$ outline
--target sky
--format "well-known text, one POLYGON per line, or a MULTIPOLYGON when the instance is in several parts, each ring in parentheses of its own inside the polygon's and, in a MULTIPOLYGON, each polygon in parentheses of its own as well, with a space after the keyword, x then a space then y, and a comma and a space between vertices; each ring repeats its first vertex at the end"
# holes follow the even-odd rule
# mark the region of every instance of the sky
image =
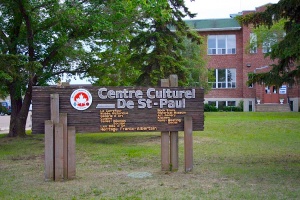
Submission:
POLYGON ((270 3, 277 3, 280 1, 278 0, 195 0, 191 2, 191 0, 185 0, 186 5, 190 10, 193 13, 197 13, 197 15, 194 19, 200 19, 225 18, 229 18, 231 13, 232 14, 236 14, 239 12, 247 10, 255 10, 255 8, 270 3))
MULTIPOLYGON (((278 3, 279 0, 195 0, 191 2, 191 0, 185 0, 186 5, 190 10, 193 13, 197 13, 197 15, 194 19, 204 19, 229 18, 231 13, 232 14, 236 14, 242 11, 249 10, 255 10, 255 8, 270 3, 278 3)), ((76 79, 78 80, 71 79, 70 85, 71 84, 89 84, 89 82, 85 80, 76 79)))

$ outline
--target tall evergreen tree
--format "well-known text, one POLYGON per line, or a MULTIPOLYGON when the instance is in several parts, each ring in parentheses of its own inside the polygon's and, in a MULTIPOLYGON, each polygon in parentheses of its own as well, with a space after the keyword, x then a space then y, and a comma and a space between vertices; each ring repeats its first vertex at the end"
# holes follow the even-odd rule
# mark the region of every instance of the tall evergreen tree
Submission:
POLYGON ((149 0, 147 4, 142 5, 141 13, 142 19, 138 23, 139 27, 139 31, 134 33, 136 36, 131 40, 130 45, 131 56, 129 60, 132 66, 140 71, 139 77, 136 81, 136 84, 143 85, 158 85, 161 78, 166 78, 171 74, 177 74, 179 78, 179 84, 184 85, 187 83, 188 71, 185 65, 186 61, 182 53, 185 50, 183 42, 186 36, 194 42, 200 44, 201 40, 200 36, 190 30, 183 20, 184 17, 188 16, 192 18, 196 15, 189 12, 183 1, 179 0, 171 0, 155 1, 149 0))

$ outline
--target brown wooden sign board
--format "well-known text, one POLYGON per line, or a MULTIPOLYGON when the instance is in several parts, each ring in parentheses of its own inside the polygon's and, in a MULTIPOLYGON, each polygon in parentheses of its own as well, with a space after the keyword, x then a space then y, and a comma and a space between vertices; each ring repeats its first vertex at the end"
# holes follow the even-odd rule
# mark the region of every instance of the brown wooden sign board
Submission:
POLYGON ((161 131, 184 131, 184 116, 188 115, 192 117, 193 121, 193 130, 200 131, 204 129, 204 89, 196 88, 168 87, 102 87, 85 85, 87 86, 66 86, 62 87, 54 86, 37 86, 33 88, 32 109, 33 107, 32 120, 32 134, 44 133, 44 121, 50 119, 50 94, 59 94, 59 109, 61 113, 67 113, 68 125, 76 127, 76 132, 86 133, 89 132, 124 132, 161 131))

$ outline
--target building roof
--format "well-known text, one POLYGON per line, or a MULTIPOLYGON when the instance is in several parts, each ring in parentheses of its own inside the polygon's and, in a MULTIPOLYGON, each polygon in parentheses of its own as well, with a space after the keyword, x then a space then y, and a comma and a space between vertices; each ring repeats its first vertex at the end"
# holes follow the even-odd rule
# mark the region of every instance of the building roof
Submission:
POLYGON ((221 31, 236 30, 240 30, 241 28, 240 24, 233 18, 228 18, 224 19, 209 19, 191 20, 184 20, 188 25, 191 29, 193 29, 197 31, 221 31))

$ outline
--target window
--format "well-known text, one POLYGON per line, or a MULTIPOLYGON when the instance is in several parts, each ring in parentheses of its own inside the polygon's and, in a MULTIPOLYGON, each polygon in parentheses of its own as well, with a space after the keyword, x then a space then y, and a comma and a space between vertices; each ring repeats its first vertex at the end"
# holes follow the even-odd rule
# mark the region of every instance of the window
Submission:
POLYGON ((236 36, 234 35, 209 35, 208 38, 208 54, 210 55, 221 54, 236 54, 236 36))
POLYGON ((209 106, 210 105, 215 106, 219 109, 221 110, 226 106, 231 106, 235 107, 236 105, 236 101, 208 101, 209 106))
POLYGON ((265 92, 266 94, 270 94, 271 92, 270 91, 270 87, 268 86, 266 87, 265 88, 265 92))
POLYGON ((253 111, 253 101, 249 101, 249 110, 250 112, 253 111))
POLYGON ((277 41, 277 35, 274 33, 273 35, 269 37, 263 42, 262 47, 262 52, 265 53, 271 52, 271 48, 273 44, 274 45, 277 41))
POLYGON ((227 101, 227 106, 236 106, 236 101, 227 101))
POLYGON ((226 105, 226 101, 218 101, 218 108, 219 110, 223 110, 223 109, 226 105))
POLYGON ((257 53, 257 35, 254 33, 250 33, 250 53, 253 54, 257 53))
POLYGON ((253 86, 253 83, 249 83, 249 81, 253 79, 253 73, 248 73, 248 82, 247 83, 249 88, 253 88, 254 84, 253 86))
POLYGON ((271 52, 271 43, 267 42, 263 42, 262 47, 262 52, 265 53, 271 52))
POLYGON ((208 101, 208 105, 215 106, 216 106, 216 101, 208 101))
POLYGON ((212 88, 236 88, 236 69, 213 69, 213 76, 209 79, 209 83, 212 84, 212 88))

